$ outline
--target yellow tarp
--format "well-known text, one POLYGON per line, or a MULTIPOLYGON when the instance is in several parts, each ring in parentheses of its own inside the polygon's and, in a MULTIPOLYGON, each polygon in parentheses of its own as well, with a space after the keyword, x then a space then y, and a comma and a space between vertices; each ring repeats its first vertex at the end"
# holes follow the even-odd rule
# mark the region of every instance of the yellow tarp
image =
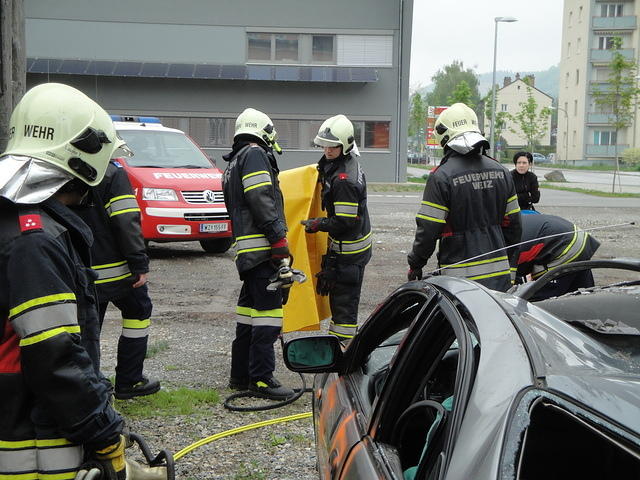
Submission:
POLYGON ((284 308, 283 332, 288 332, 300 330, 317 330, 321 320, 330 317, 328 298, 320 296, 315 293, 315 273, 320 272, 321 256, 326 253, 327 243, 327 235, 324 231, 313 234, 306 234, 300 221, 309 218, 327 216, 321 209, 320 191, 321 187, 317 180, 318 173, 315 165, 310 165, 284 171, 279 174, 280 186, 284 196, 285 212, 287 223, 289 230, 287 235, 290 251, 294 259, 294 268, 301 270, 307 275, 307 281, 302 284, 294 284, 291 288, 288 301, 284 308))

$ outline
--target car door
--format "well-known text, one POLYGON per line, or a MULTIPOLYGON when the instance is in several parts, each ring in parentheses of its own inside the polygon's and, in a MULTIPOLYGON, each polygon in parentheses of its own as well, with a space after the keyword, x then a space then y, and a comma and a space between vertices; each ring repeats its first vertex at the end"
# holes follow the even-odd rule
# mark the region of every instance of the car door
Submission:
POLYGON ((376 382, 381 382, 384 378, 385 372, 403 337, 404 332, 438 294, 434 287, 426 290, 404 289, 396 292, 380 306, 365 323, 351 343, 345 354, 345 367, 341 374, 333 373, 317 374, 314 385, 315 398, 313 403, 318 460, 318 467, 320 478, 327 479, 339 478, 345 461, 351 450, 367 433, 376 395, 376 382))
MULTIPOLYGON (((368 425, 360 430, 363 434, 357 443, 350 449, 339 476, 332 477, 352 480, 364 478, 442 478, 448 464, 448 456, 453 448, 473 381, 479 346, 470 321, 457 310, 453 301, 442 291, 434 295, 431 302, 425 302, 402 340, 390 364, 382 385, 376 385, 368 418, 359 419, 361 423, 368 419, 368 425)), ((386 318, 393 325, 395 318, 386 318)))

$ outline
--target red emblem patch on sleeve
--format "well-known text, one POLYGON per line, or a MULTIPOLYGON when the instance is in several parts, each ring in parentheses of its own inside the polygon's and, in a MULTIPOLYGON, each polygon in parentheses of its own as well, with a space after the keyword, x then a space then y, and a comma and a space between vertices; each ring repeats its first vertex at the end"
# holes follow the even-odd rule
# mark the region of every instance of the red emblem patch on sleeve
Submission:
POLYGON ((346 173, 340 173, 338 176, 338 177, 340 180, 344 180, 348 178, 348 174, 346 173))
POLYGON ((21 232, 25 232, 33 230, 42 230, 42 225, 41 216, 37 214, 29 214, 27 215, 23 215, 19 216, 19 223, 21 232))

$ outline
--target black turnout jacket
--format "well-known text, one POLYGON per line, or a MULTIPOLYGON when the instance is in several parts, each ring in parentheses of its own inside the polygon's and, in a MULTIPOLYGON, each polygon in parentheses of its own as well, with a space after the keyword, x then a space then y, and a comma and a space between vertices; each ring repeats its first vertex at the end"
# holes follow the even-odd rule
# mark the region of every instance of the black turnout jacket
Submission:
POLYGON ((493 159, 482 154, 475 150, 465 156, 448 149, 437 170, 428 176, 421 207, 416 217, 417 228, 412 250, 408 257, 409 265, 414 269, 423 267, 434 251, 439 240, 438 265, 444 268, 442 274, 469 278, 495 290, 506 291, 511 285, 515 273, 517 249, 501 249, 519 242, 521 234, 520 213, 512 178, 508 170, 493 159), (487 253, 499 249, 493 253, 487 253))

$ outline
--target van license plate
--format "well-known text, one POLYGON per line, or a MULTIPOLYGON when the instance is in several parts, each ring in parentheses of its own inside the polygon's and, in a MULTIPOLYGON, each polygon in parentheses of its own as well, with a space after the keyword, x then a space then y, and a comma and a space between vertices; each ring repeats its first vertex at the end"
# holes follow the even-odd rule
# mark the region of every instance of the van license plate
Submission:
POLYGON ((226 223, 213 223, 211 224, 200 224, 200 231, 201 233, 210 232, 223 232, 228 230, 228 224, 226 223))

